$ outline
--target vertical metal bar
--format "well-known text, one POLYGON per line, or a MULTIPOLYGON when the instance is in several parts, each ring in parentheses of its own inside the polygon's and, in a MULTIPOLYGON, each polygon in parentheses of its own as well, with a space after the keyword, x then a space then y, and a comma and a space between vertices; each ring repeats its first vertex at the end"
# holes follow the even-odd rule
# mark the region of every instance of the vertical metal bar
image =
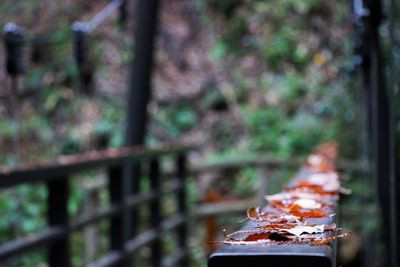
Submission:
MULTIPOLYGON (((129 78, 129 84, 127 100, 127 123, 125 142, 125 146, 135 146, 143 144, 146 131, 147 117, 147 106, 151 96, 151 78, 153 62, 153 54, 154 42, 157 29, 159 0, 147 0, 145 1, 138 1, 136 10, 137 14, 136 28, 134 34, 135 47, 133 52, 134 58, 132 62, 129 78)), ((140 168, 140 164, 124 165, 124 195, 128 195, 139 191, 140 168)), ((138 220, 138 213, 136 209, 129 210, 125 208, 124 217, 124 229, 125 241, 131 238, 135 235, 136 224, 138 220)))
POLYGON ((6 69, 11 81, 11 87, 9 92, 10 102, 9 110, 12 116, 13 124, 16 132, 13 137, 13 150, 14 150, 12 162, 15 165, 19 163, 20 151, 20 122, 19 99, 18 84, 20 75, 24 74, 27 68, 24 59, 24 54, 26 42, 26 30, 23 28, 13 23, 7 23, 4 28, 4 41, 6 53, 6 69))
MULTIPOLYGON (((108 170, 108 188, 110 200, 110 205, 123 205, 123 196, 122 173, 122 167, 115 167, 108 170)), ((123 253, 124 244, 123 231, 123 218, 122 212, 116 216, 112 217, 110 221, 109 237, 110 243, 110 249, 115 251, 119 251, 123 253)), ((116 267, 123 267, 123 263, 119 263, 116 267)))
POLYGON ((391 132, 391 106, 390 97, 385 83, 383 69, 384 67, 381 55, 381 50, 379 30, 382 20, 382 2, 379 0, 368 0, 370 14, 369 17, 369 41, 371 98, 372 116, 372 145, 374 149, 372 157, 374 162, 374 174, 378 181, 378 189, 383 215, 385 233, 385 237, 388 253, 387 262, 388 266, 397 267, 396 258, 398 253, 395 233, 396 223, 393 212, 394 202, 393 189, 391 183, 391 176, 393 167, 393 156, 390 149, 394 145, 391 132))
POLYGON ((7 73, 11 76, 15 77, 25 73, 27 69, 27 67, 24 61, 24 47, 26 43, 26 33, 25 29, 19 26, 14 23, 7 23, 4 28, 4 40, 7 59, 6 57, 6 67, 7 73))
POLYGON ((388 85, 390 106, 390 135, 391 144, 390 148, 391 160, 391 172, 390 176, 391 200, 392 203, 391 208, 391 233, 393 236, 393 241, 394 247, 392 248, 395 258, 393 259, 395 267, 400 266, 400 256, 398 252, 400 239, 400 231, 398 228, 398 224, 400 221, 400 185, 399 174, 400 174, 398 161, 399 157, 399 145, 397 139, 396 127, 398 118, 396 116, 395 107, 397 103, 396 84, 396 78, 397 66, 395 58, 395 48, 397 45, 395 30, 396 28, 395 21, 397 13, 396 4, 396 0, 390 0, 389 5, 389 33, 390 43, 388 60, 389 58, 389 69, 388 73, 389 75, 388 79, 389 81, 388 85))
MULTIPOLYGON (((360 68, 357 68, 357 73, 362 79, 362 83, 359 85, 360 99, 363 110, 361 110, 362 126, 360 129, 365 131, 366 135, 363 136, 361 154, 367 161, 373 163, 373 159, 376 155, 375 146, 372 145, 374 140, 373 123, 372 96, 371 80, 370 39, 371 29, 369 22, 369 17, 370 13, 368 9, 369 7, 365 0, 353 0, 352 6, 353 12, 353 22, 355 26, 355 51, 354 62, 360 68)), ((376 247, 382 237, 382 231, 376 231, 372 234, 364 227, 363 240, 364 238, 364 255, 362 265, 366 267, 379 266, 379 262, 382 261, 377 253, 376 247)), ((378 188, 378 178, 373 170, 375 166, 372 166, 368 176, 364 176, 363 179, 373 188, 378 188)), ((369 196, 365 196, 364 202, 369 202, 369 196)))
POLYGON ((73 46, 74 58, 78 69, 79 87, 79 92, 89 95, 93 94, 94 88, 94 66, 93 61, 91 57, 90 42, 90 28, 87 22, 78 21, 72 24, 73 36, 73 46))
POLYGON ((127 20, 128 16, 127 9, 128 0, 123 0, 119 8, 119 22, 121 26, 122 30, 125 30, 127 26, 127 20))
MULTIPOLYGON (((141 165, 136 162, 132 164, 124 164, 123 170, 122 193, 124 200, 129 196, 140 192, 141 165)), ((139 211, 137 207, 131 208, 127 207, 124 202, 123 207, 123 235, 124 243, 131 239, 137 234, 138 223, 141 219, 139 215, 139 211)), ((124 266, 132 266, 132 262, 134 258, 131 254, 124 260, 124 266)))
POLYGON ((158 0, 148 0, 144 1, 138 1, 137 12, 137 20, 134 38, 135 38, 134 59, 131 66, 129 88, 128 92, 127 119, 126 145, 130 146, 141 145, 143 144, 146 131, 147 113, 147 105, 151 96, 151 78, 153 63, 153 54, 154 42, 157 29, 158 15, 158 0))
POLYGON ((158 237, 151 245, 151 267, 157 267, 161 266, 162 249, 161 240, 160 224, 161 220, 161 208, 160 199, 161 195, 160 180, 159 159, 154 159, 150 161, 150 170, 149 177, 150 181, 151 189, 157 193, 158 197, 150 202, 150 221, 152 228, 158 230, 158 237))
POLYGON ((186 154, 180 154, 177 158, 176 165, 177 171, 176 175, 180 182, 181 186, 178 192, 177 196, 179 213, 184 217, 184 222, 178 227, 177 232, 178 236, 179 248, 183 251, 185 255, 180 262, 181 267, 188 267, 188 246, 187 242, 188 232, 188 215, 186 199, 186 180, 187 172, 186 167, 187 161, 186 154))
MULTIPOLYGON (((57 179, 49 181, 46 185, 48 190, 47 205, 48 206, 47 215, 48 225, 51 226, 63 227, 67 230, 69 216, 68 215, 68 205, 69 189, 69 185, 67 177, 63 177, 62 179, 57 179)), ((52 243, 48 247, 48 265, 51 267, 67 267, 71 266, 70 261, 71 259, 70 254, 69 241, 69 237, 68 235, 52 243)))

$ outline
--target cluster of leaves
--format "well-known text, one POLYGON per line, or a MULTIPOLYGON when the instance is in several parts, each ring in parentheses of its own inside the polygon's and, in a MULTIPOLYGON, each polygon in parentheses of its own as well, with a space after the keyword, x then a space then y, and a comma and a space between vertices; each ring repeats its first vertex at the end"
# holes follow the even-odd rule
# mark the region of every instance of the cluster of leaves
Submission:
POLYGON ((326 224, 332 222, 339 195, 343 190, 340 186, 338 174, 336 173, 334 163, 337 153, 337 148, 335 143, 328 143, 320 146, 317 151, 308 158, 306 165, 288 188, 284 191, 280 193, 266 197, 269 203, 265 210, 261 212, 259 208, 249 208, 247 212, 248 219, 257 223, 256 228, 250 229, 240 230, 227 235, 228 239, 223 242, 227 244, 239 244, 243 245, 252 244, 301 243, 309 243, 313 245, 324 245, 337 238, 347 236, 348 234, 339 234, 335 224, 326 224), (325 218, 325 224, 317 224, 312 218, 325 218))

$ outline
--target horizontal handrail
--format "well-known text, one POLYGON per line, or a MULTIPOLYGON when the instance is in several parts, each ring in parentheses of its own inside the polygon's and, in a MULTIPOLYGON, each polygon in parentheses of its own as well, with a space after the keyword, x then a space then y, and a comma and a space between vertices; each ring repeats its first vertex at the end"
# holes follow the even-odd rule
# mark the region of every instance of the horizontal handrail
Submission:
POLYGON ((95 29, 102 23, 110 17, 119 8, 123 5, 126 0, 113 0, 110 2, 98 13, 88 22, 88 27, 89 31, 93 31, 95 29))
POLYGON ((90 214, 87 214, 77 218, 70 226, 70 229, 77 230, 79 230, 83 228, 88 225, 94 224, 99 221, 103 219, 112 217, 116 215, 123 210, 121 205, 111 205, 111 206, 104 208, 90 214))
MULTIPOLYGON (((0 261, 16 254, 22 253, 62 238, 71 232, 79 229, 91 223, 97 216, 95 216, 84 222, 73 223, 69 229, 62 227, 49 227, 39 233, 7 242, 0 247, 0 261)), ((186 218, 180 214, 174 216, 166 219, 161 222, 160 231, 154 229, 150 229, 141 233, 126 243, 125 248, 127 253, 129 254, 152 242, 162 234, 172 230, 185 222, 186 218)))
MULTIPOLYGON (((139 193, 129 196, 127 196, 124 202, 127 208, 132 208, 149 202, 164 195, 173 193, 178 190, 182 189, 183 185, 174 179, 170 187, 165 189, 160 192, 153 191, 139 193)), ((103 208, 95 212, 90 213, 80 217, 70 225, 70 229, 78 230, 86 226, 94 223, 102 219, 111 217, 117 214, 122 211, 123 205, 115 205, 115 204, 108 207, 103 208)))
POLYGON ((118 149, 111 149, 100 151, 92 151, 72 156, 61 156, 56 161, 10 168, 6 167, 0 167, 0 188, 9 187, 28 182, 31 183, 44 181, 48 179, 55 179, 62 174, 63 176, 91 169, 117 166, 126 163, 131 163, 139 160, 150 159, 165 155, 175 155, 183 153, 191 149, 187 146, 175 144, 171 144, 153 148, 135 147, 125 147, 118 149))
MULTIPOLYGON (((132 162, 138 159, 146 158, 150 159, 159 156, 169 154, 178 154, 186 151, 192 149, 190 146, 172 144, 154 148, 132 148, 128 147, 117 149, 112 149, 101 151, 92 151, 72 156, 61 156, 57 161, 44 163, 28 165, 13 168, 0 166, 0 187, 7 187, 26 182, 31 182, 30 177, 36 176, 33 182, 42 181, 49 177, 60 173, 60 171, 64 174, 69 174, 100 167, 110 167, 118 165, 123 162, 132 162)), ((304 157, 288 158, 280 159, 273 156, 268 156, 256 155, 251 157, 231 159, 210 163, 195 164, 189 167, 188 172, 192 174, 196 174, 205 172, 220 171, 230 169, 237 169, 245 167, 259 167, 263 166, 270 167, 285 167, 298 168, 304 161, 304 157)), ((360 172, 369 172, 368 164, 357 161, 342 160, 337 163, 338 169, 342 170, 360 172)))
MULTIPOLYGON (((298 168, 303 164, 306 157, 281 158, 271 155, 272 156, 259 155, 255 155, 250 157, 239 157, 231 159, 218 160, 218 161, 210 163, 203 163, 190 166, 188 171, 193 174, 196 174, 206 172, 229 170, 235 169, 239 169, 245 167, 261 167, 280 168, 278 167, 294 168, 292 169, 298 168)), ((370 169, 367 163, 359 161, 343 160, 339 160, 337 164, 336 164, 339 171, 343 171, 358 172, 364 173, 370 171, 370 169)))
POLYGON ((104 267, 115 266, 115 265, 123 260, 124 256, 121 252, 116 251, 112 251, 110 252, 96 261, 87 265, 86 267, 104 267))
POLYGON ((50 227, 37 234, 7 242, 0 247, 0 260, 2 260, 17 254, 25 252, 37 247, 48 243, 52 241, 60 238, 66 234, 66 230, 61 227, 50 227))
POLYGON ((172 230, 180 225, 184 223, 186 218, 182 214, 178 214, 162 221, 161 224, 160 230, 156 229, 150 229, 141 233, 132 239, 127 242, 125 246, 125 251, 129 254, 134 252, 152 242, 156 239, 162 234, 172 230))

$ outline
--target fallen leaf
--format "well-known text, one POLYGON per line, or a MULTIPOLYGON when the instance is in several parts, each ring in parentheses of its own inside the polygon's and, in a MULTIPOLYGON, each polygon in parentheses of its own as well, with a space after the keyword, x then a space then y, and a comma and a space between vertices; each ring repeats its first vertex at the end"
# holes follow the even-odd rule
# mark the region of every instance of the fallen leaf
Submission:
POLYGON ((314 200, 310 199, 299 199, 295 201, 294 200, 294 204, 300 206, 301 208, 308 209, 320 209, 322 205, 318 202, 314 200))
POLYGON ((288 229, 281 229, 281 231, 287 232, 296 236, 299 236, 305 233, 308 234, 323 233, 325 229, 323 223, 322 225, 310 226, 298 226, 288 229))
POLYGON ((311 211, 307 211, 297 212, 293 212, 292 215, 302 218, 321 218, 326 217, 326 213, 320 210, 315 210, 311 211))
POLYGON ((260 208, 258 207, 250 207, 247 211, 247 217, 250 219, 258 219, 260 216, 260 208))

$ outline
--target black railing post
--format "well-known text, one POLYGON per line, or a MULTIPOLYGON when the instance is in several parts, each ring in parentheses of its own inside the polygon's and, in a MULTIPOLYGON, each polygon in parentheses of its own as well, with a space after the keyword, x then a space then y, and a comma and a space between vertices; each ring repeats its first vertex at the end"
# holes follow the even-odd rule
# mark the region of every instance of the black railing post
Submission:
MULTIPOLYGON (((153 62, 153 54, 154 42, 157 29, 159 0, 147 0, 145 1, 138 1, 136 10, 137 14, 136 28, 133 36, 135 45, 133 53, 135 55, 131 65, 131 69, 129 74, 129 84, 127 100, 127 106, 125 146, 134 146, 143 145, 146 131, 147 119, 147 106, 151 96, 151 78, 153 62)), ((140 168, 140 164, 130 164, 124 167, 124 196, 139 192, 139 182, 141 174, 140 168)), ((129 240, 135 235, 138 218, 138 213, 136 208, 130 210, 125 207, 124 216, 124 231, 125 241, 129 240)))
POLYGON ((127 21, 128 15, 127 8, 128 0, 122 0, 122 2, 119 8, 119 22, 121 26, 122 30, 125 30, 127 26, 127 21))
POLYGON ((378 0, 360 0, 358 1, 365 9, 365 14, 362 21, 364 29, 363 38, 363 63, 362 61, 364 83, 367 90, 367 95, 366 108, 369 112, 369 131, 372 165, 374 179, 377 185, 378 195, 383 217, 383 238, 386 244, 387 256, 383 261, 384 266, 397 267, 399 263, 396 258, 398 253, 397 228, 396 215, 397 217, 396 198, 396 183, 394 178, 395 158, 393 147, 395 147, 393 123, 393 111, 390 91, 386 85, 384 77, 384 70, 385 64, 383 64, 379 29, 383 19, 382 8, 382 1, 378 0))
POLYGON ((398 49, 399 44, 396 35, 397 28, 396 22, 398 13, 397 2, 394 0, 390 0, 388 12, 389 14, 389 39, 390 43, 388 60, 389 65, 388 78, 389 82, 388 83, 389 96, 391 120, 390 119, 391 126, 390 130, 392 143, 391 146, 391 160, 392 168, 391 170, 390 181, 392 208, 391 212, 392 216, 392 220, 391 229, 393 237, 393 242, 397 245, 393 249, 395 256, 395 266, 400 266, 400 254, 398 253, 400 238, 400 230, 398 226, 400 222, 400 166, 399 162, 400 156, 398 132, 396 129, 398 124, 399 118, 396 114, 396 104, 398 104, 399 98, 399 93, 397 92, 397 88, 399 80, 396 73, 399 71, 398 66, 398 61, 395 56, 395 50, 398 49))
MULTIPOLYGON (((124 166, 123 173, 122 190, 124 201, 125 201, 128 196, 136 194, 140 192, 141 165, 138 163, 131 164, 127 164, 124 166)), ((124 202, 123 208, 123 232, 124 242, 126 242, 133 238, 137 233, 138 223, 141 219, 139 215, 138 207, 128 207, 124 202)), ((129 254, 125 260, 124 266, 131 266, 134 257, 129 254)))
POLYGON ((151 261, 152 267, 157 267, 161 266, 162 248, 161 240, 160 223, 162 219, 161 216, 161 201, 160 197, 161 197, 160 179, 159 160, 154 158, 150 163, 150 171, 149 176, 151 188, 152 191, 156 192, 157 197, 150 202, 150 221, 152 229, 158 230, 158 236, 156 240, 151 244, 151 261))
POLYGON ((180 154, 177 158, 176 164, 177 172, 176 174, 177 178, 180 182, 180 188, 177 196, 179 213, 184 219, 183 223, 178 227, 177 231, 178 237, 179 247, 184 254, 184 255, 180 262, 181 267, 188 267, 188 246, 187 242, 188 232, 188 217, 187 204, 186 191, 187 161, 186 154, 180 154))
POLYGON ((6 69, 8 74, 13 77, 26 73, 26 66, 23 61, 23 51, 26 40, 25 39, 25 29, 13 23, 7 23, 4 28, 5 35, 4 38, 5 45, 7 57, 6 60, 6 69))
MULTIPOLYGON (((60 179, 55 179, 47 182, 46 184, 48 192, 47 201, 47 215, 48 225, 51 227, 62 227, 66 232, 68 231, 68 219, 69 221, 68 210, 69 185, 67 176, 60 179)), ((69 242, 69 237, 67 233, 63 236, 63 237, 55 241, 48 245, 48 263, 49 267, 70 267, 70 259, 71 261, 69 242)))
POLYGON ((157 31, 158 13, 158 0, 147 0, 145 1, 138 1, 137 12, 137 22, 134 37, 135 44, 134 53, 134 58, 131 66, 128 95, 127 116, 127 120, 126 145, 130 146, 141 145, 143 144, 146 131, 147 115, 147 106, 151 97, 151 77, 153 65, 153 52, 155 36, 157 31))
POLYGON ((369 36, 370 81, 371 91, 371 98, 372 116, 371 120, 372 140, 373 153, 372 157, 374 164, 374 174, 378 182, 378 187, 379 197, 383 215, 384 229, 384 239, 386 242, 388 254, 386 266, 397 267, 396 256, 398 252, 397 247, 398 246, 394 230, 397 226, 393 220, 393 206, 392 197, 393 191, 390 183, 393 165, 391 152, 392 142, 391 126, 390 102, 389 94, 384 77, 384 66, 381 54, 381 46, 379 30, 383 18, 382 9, 382 2, 379 0, 368 0, 368 8, 370 13, 368 18, 369 36))
MULTIPOLYGON (((365 0, 353 0, 352 4, 354 31, 354 62, 357 74, 360 78, 358 85, 359 99, 361 107, 360 112, 360 117, 362 120, 360 130, 361 132, 365 132, 365 136, 359 139, 362 143, 360 151, 361 154, 367 161, 372 163, 372 156, 374 152, 372 133, 372 105, 371 92, 370 57, 369 53, 370 47, 368 20, 370 13, 366 5, 365 0)), ((376 266, 381 261, 376 254, 376 245, 381 233, 376 232, 372 235, 364 232, 362 238, 364 239, 363 262, 363 266, 367 267, 376 266)), ((377 188, 378 180, 372 171, 372 165, 367 176, 363 176, 364 182, 369 182, 370 186, 377 188)), ((369 196, 364 196, 364 202, 369 202, 369 196)))
POLYGON ((4 41, 6 53, 6 69, 11 81, 11 87, 9 93, 9 104, 8 106, 9 112, 12 116, 13 123, 15 127, 16 132, 13 137, 13 148, 14 152, 13 163, 17 164, 19 160, 20 150, 20 122, 19 97, 18 86, 19 76, 25 73, 27 68, 24 59, 24 49, 26 42, 26 33, 25 29, 13 23, 7 23, 4 28, 4 41))
POLYGON ((74 56, 76 64, 78 69, 79 77, 79 90, 85 94, 89 95, 93 93, 94 89, 94 63, 91 57, 90 52, 90 29, 88 23, 78 21, 72 24, 73 36, 73 42, 74 56))
MULTIPOLYGON (((110 199, 110 205, 117 205, 121 206, 123 202, 123 197, 122 174, 122 167, 113 167, 108 170, 108 188, 110 199)), ((121 211, 119 214, 111 218, 110 223, 109 235, 110 241, 110 248, 111 250, 120 252, 122 255, 124 252, 123 223, 123 217, 121 211)), ((123 267, 123 263, 121 263, 115 267, 123 267)))

